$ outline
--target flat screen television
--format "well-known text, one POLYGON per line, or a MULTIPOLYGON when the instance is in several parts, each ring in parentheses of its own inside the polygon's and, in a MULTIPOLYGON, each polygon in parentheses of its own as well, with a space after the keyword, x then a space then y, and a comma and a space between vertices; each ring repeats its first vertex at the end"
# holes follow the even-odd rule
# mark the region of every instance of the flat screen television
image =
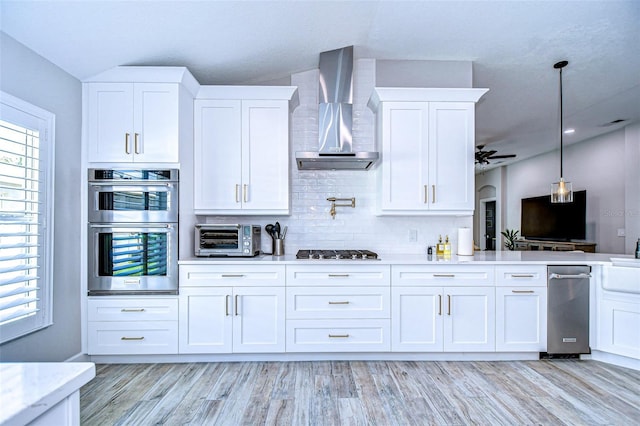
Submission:
POLYGON ((586 190, 573 192, 574 201, 570 203, 551 203, 549 195, 521 199, 521 235, 528 239, 566 241, 575 240, 584 240, 586 236, 586 190))

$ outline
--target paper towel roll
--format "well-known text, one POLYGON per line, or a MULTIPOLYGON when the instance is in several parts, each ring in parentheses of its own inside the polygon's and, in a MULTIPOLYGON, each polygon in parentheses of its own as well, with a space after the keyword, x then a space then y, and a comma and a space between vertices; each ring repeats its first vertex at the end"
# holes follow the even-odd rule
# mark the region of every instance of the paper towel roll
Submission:
POLYGON ((472 256, 474 253, 473 241, 473 237, 471 228, 458 228, 458 247, 457 254, 461 256, 472 256))

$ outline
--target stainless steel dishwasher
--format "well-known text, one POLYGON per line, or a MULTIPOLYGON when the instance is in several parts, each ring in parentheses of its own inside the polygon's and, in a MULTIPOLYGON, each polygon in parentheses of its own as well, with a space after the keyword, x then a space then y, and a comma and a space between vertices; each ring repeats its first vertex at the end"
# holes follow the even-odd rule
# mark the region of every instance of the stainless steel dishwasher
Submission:
POLYGON ((589 295, 591 266, 558 265, 556 266, 548 266, 548 298, 547 339, 547 354, 552 355, 584 354, 590 353, 589 340, 589 295))

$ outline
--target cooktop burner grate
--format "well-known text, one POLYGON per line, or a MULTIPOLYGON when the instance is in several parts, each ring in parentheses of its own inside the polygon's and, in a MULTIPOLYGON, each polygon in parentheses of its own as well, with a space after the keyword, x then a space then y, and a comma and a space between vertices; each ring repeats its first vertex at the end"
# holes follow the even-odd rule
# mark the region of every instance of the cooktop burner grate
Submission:
POLYGON ((368 250, 299 250, 296 255, 296 259, 309 260, 374 260, 378 259, 378 254, 368 250))

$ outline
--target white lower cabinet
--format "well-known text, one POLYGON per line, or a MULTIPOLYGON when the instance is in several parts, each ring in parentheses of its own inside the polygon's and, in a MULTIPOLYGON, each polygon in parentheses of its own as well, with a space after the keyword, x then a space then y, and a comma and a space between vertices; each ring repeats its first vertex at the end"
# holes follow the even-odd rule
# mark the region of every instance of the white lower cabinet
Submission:
POLYGON ((285 351, 285 307, 284 267, 278 266, 253 267, 249 266, 238 267, 197 265, 199 266, 180 266, 180 310, 179 353, 276 353, 285 351))
POLYGON ((599 300, 598 313, 597 335, 598 350, 640 360, 640 268, 612 266, 604 267, 604 276, 602 288, 598 288, 597 294, 599 300))
POLYGON ((390 305, 389 266, 381 265, 304 265, 287 267, 287 297, 286 346, 287 352, 384 352, 390 350, 390 305))
POLYGON ((478 266, 431 266, 392 266, 392 352, 495 352, 495 289, 492 285, 494 281, 494 267, 478 266))
POLYGON ((103 296, 88 299, 88 355, 127 355, 150 354, 176 354, 178 350, 178 297, 135 297, 103 296))
POLYGON ((546 265, 511 265, 509 266, 497 266, 496 271, 497 280, 496 295, 496 352, 545 352, 547 345, 547 298, 546 265))

